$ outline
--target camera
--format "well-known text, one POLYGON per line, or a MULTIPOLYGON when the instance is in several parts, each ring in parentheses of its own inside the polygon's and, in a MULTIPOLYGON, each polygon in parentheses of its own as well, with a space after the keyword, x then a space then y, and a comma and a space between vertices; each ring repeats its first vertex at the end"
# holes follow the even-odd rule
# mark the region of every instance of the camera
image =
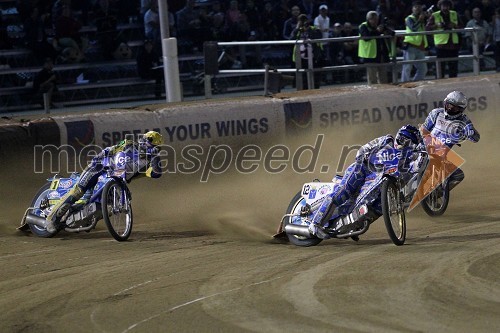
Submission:
POLYGON ((426 12, 428 15, 432 15, 433 13, 434 5, 431 5, 427 10, 426 8, 426 12))
POLYGON ((380 33, 393 36, 395 35, 395 31, 394 30, 390 28, 390 22, 388 17, 384 17, 383 19, 383 23, 378 26, 377 29, 380 33))

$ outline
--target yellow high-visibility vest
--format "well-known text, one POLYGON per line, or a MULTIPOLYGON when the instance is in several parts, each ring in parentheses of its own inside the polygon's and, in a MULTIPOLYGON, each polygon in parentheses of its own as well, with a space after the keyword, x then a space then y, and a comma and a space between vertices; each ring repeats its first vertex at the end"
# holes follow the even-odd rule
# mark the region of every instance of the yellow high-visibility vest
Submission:
MULTIPOLYGON (((448 43, 450 35, 450 33, 446 33, 444 34, 435 34, 434 37, 434 41, 435 45, 443 45, 448 43)), ((442 16, 440 11, 439 11, 432 14, 434 17, 435 22, 438 26, 440 23, 444 23, 442 16)), ((450 10, 450 21, 456 25, 458 25, 458 16, 456 11, 450 10)), ((458 44, 459 42, 459 38, 457 33, 451 33, 452 39, 453 44, 458 44)), ((435 30, 444 30, 441 28, 439 28, 435 30)))
MULTIPOLYGON (((358 51, 358 56, 362 58, 372 59, 376 58, 377 52, 377 40, 375 39, 367 40, 361 39, 359 40, 358 51)), ((370 28, 367 22, 363 22, 359 27, 359 31, 363 25, 364 25, 368 27, 369 30, 370 28)))
MULTIPOLYGON (((425 35, 415 35, 411 36, 405 36, 404 41, 406 43, 408 43, 418 47, 422 45, 422 42, 424 42, 424 47, 427 48, 428 46, 427 36, 425 35)), ((414 22, 418 22, 418 18, 414 15, 412 14, 407 17, 405 21, 405 23, 408 18, 412 18, 414 22)), ((423 25, 421 24, 417 31, 423 31, 425 30, 423 25)), ((406 32, 409 33, 413 32, 407 25, 406 28, 406 32)))

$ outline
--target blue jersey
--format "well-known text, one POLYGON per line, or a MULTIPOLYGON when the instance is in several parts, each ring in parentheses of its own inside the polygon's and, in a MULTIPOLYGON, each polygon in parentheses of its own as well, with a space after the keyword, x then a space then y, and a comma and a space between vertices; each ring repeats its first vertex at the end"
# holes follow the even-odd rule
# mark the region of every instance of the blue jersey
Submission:
POLYGON ((159 178, 162 174, 158 149, 150 147, 145 147, 139 144, 129 140, 124 140, 118 144, 104 149, 103 151, 93 158, 91 165, 95 165, 102 162, 103 158, 112 158, 119 153, 125 153, 124 159, 120 161, 114 161, 119 163, 113 166, 114 168, 121 169, 126 171, 126 178, 129 182, 131 179, 140 175, 145 175, 152 178, 159 178))
POLYGON ((356 159, 363 158, 365 158, 373 153, 375 153, 381 149, 387 146, 394 148, 394 137, 391 135, 386 135, 374 139, 362 146, 358 151, 356 155, 356 159))
POLYGON ((474 127, 470 119, 463 113, 456 117, 450 117, 445 114, 444 108, 436 108, 431 111, 422 126, 443 144, 451 148, 455 145, 467 139, 474 142, 478 142, 480 138, 480 135, 474 127))

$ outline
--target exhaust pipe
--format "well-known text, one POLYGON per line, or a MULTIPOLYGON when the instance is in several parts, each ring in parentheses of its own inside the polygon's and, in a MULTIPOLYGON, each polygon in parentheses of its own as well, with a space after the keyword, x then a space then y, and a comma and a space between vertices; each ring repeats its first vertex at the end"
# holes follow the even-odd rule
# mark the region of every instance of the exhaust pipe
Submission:
POLYGON ((301 225, 287 224, 284 229, 287 234, 291 234, 299 236, 310 237, 312 236, 307 225, 301 225))
POLYGON ((25 220, 26 223, 38 226, 42 228, 46 228, 46 219, 33 214, 27 214, 25 220))

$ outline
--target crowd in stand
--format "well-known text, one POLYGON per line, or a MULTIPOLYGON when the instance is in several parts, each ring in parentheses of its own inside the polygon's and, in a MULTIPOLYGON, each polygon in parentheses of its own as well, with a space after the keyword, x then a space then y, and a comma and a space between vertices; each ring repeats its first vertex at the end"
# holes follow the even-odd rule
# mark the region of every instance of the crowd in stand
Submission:
MULTIPOLYGON (((321 31, 323 37, 349 36, 358 35, 358 26, 365 21, 366 12, 376 11, 380 21, 394 29, 405 29, 405 18, 412 13, 412 0, 281 0, 277 1, 261 0, 186 0, 182 1, 168 1, 169 11, 170 35, 178 38, 179 50, 181 54, 200 52, 205 41, 213 40, 222 41, 280 40, 297 38, 295 31, 299 15, 305 15, 309 21, 321 31)), ((35 52, 39 64, 43 64, 46 58, 52 58, 56 63, 90 61, 94 59, 86 59, 86 54, 89 49, 89 40, 82 27, 93 26, 97 31, 92 45, 98 44, 100 59, 106 60, 133 57, 122 34, 117 27, 121 24, 131 23, 144 24, 143 38, 152 42, 155 47, 159 46, 160 30, 157 0, 17 0, 16 5, 24 31, 22 43, 10 41, 6 32, 6 23, 0 22, 0 48, 25 46, 35 52)), ((492 48, 500 39, 499 15, 495 15, 495 9, 500 7, 500 0, 463 0, 453 1, 453 8, 459 15, 465 26, 480 26, 486 29, 481 35, 481 48, 492 48)), ((334 65, 356 63, 358 59, 357 43, 332 43, 325 52, 327 62, 334 65)), ((424 9, 436 5, 438 1, 421 1, 424 9)), ((463 48, 471 47, 470 42, 463 42, 463 48)))

